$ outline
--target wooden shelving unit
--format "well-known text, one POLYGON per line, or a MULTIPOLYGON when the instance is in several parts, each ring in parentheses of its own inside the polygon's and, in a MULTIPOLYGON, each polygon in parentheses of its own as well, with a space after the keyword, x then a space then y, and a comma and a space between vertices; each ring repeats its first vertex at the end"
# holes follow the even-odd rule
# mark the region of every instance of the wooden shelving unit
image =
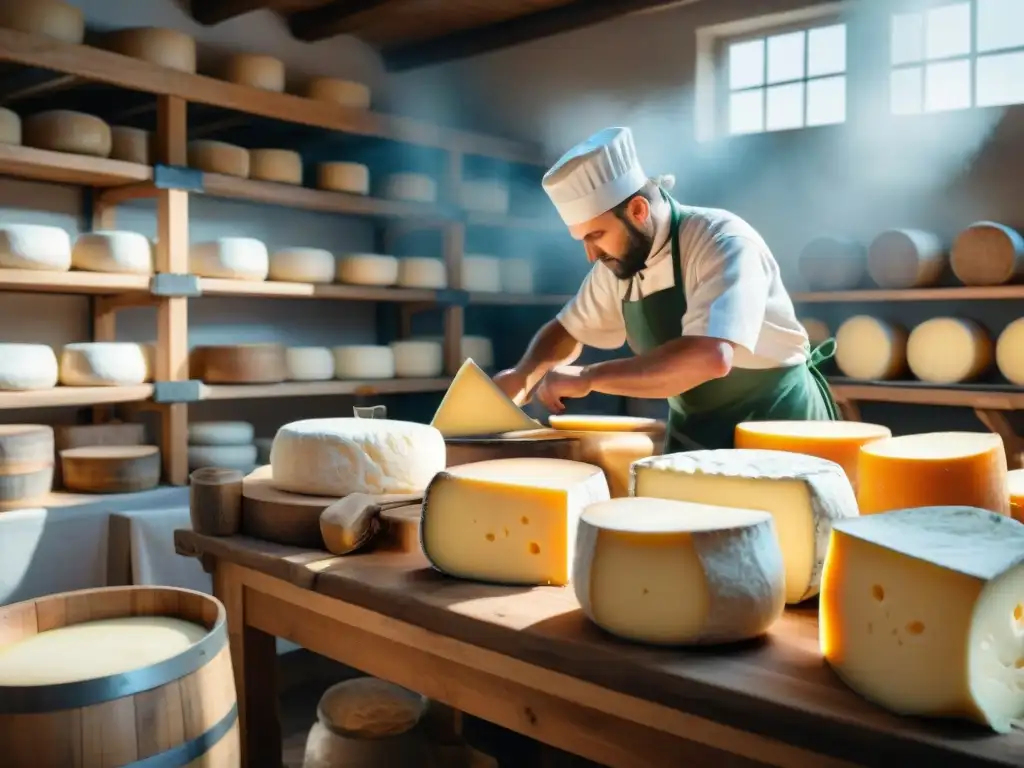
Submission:
POLYGON ((1024 300, 1024 285, 1004 285, 979 287, 961 286, 913 289, 862 289, 838 291, 807 292, 793 294, 793 300, 797 303, 832 303, 941 301, 982 300, 1024 300))

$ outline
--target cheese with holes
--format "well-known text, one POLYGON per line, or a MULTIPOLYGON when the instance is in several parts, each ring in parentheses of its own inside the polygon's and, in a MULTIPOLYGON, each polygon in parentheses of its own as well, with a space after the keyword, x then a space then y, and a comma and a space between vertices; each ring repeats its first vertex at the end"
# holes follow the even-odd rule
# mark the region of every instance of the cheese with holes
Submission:
POLYGON ((987 370, 993 360, 993 345, 987 331, 972 320, 948 317, 931 318, 916 326, 910 334, 907 343, 907 358, 909 367, 914 376, 925 382, 940 384, 952 384, 966 382, 976 378, 987 370))
POLYGON ((812 348, 828 340, 831 336, 831 331, 828 325, 823 321, 813 318, 801 318, 799 321, 806 333, 812 348))
POLYGON ((395 173, 387 177, 384 186, 384 196, 390 199, 424 203, 434 203, 437 198, 437 184, 432 178, 424 174, 414 173, 395 173))
POLYGON ((253 444, 247 445, 189 445, 187 450, 189 470, 211 467, 234 469, 247 473, 251 472, 257 465, 257 447, 253 444))
POLYGON ((126 342, 83 342, 67 344, 63 348, 60 359, 60 384, 67 386, 129 386, 143 384, 147 379, 149 372, 145 350, 141 344, 126 342))
POLYGON ((271 452, 273 486, 283 491, 336 498, 353 493, 380 494, 402 494, 423 491, 434 475, 444 468, 446 456, 444 440, 440 433, 430 425, 387 419, 327 418, 298 421, 282 426, 275 436, 271 452))
POLYGON ((282 61, 271 56, 254 54, 232 54, 225 63, 224 72, 224 79, 230 82, 263 90, 282 93, 285 89, 285 67, 282 61))
POLYGON ((580 514, 588 505, 609 499, 608 485, 600 468, 579 462, 556 459, 516 458, 469 463, 438 471, 427 487, 423 505, 422 550, 435 568, 449 575, 482 582, 529 585, 564 585, 570 580, 575 551, 577 526, 580 514))
POLYGON ((1024 523, 1024 469, 1017 469, 1008 472, 1007 482, 1009 492, 1010 514, 1014 519, 1024 523))
POLYGON ((99 272, 135 274, 150 275, 154 270, 153 243, 149 238, 139 233, 126 231, 97 231, 80 234, 75 241, 72 252, 72 266, 76 269, 99 272))
POLYGON ((21 343, 0 343, 0 391, 23 391, 48 389, 58 385, 58 361, 54 351, 49 345, 21 343))
MULTIPOLYGON (((996 347, 996 362, 1001 374, 1011 383, 1020 386, 1024 386, 1024 318, 1019 318, 1008 325, 999 335, 996 347)), ((0 250, 0 259, 2 259, 2 250, 0 250)))
POLYGON ((775 451, 727 449, 694 451, 653 457, 633 463, 630 496, 659 498, 744 509, 759 509, 772 514, 785 564, 786 576, 786 603, 794 604, 817 595, 831 527, 836 520, 858 516, 857 501, 849 481, 839 464, 821 458, 775 451))
POLYGON ((510 201, 508 186, 500 182, 491 180, 464 180, 460 186, 460 203, 463 208, 470 211, 502 215, 508 213, 510 201))
POLYGON ((785 571, 772 516, 766 512, 631 496, 593 504, 584 510, 579 522, 572 582, 582 610, 595 624, 613 635, 638 642, 659 645, 680 645, 730 643, 763 635, 782 614, 785 606, 785 571))
POLYGON ((836 364, 845 376, 865 380, 884 380, 896 378, 906 371, 907 332, 902 327, 870 316, 860 315, 846 320, 840 327, 836 335, 836 364))
POLYGON ((328 250, 316 248, 295 247, 278 250, 269 256, 269 279, 276 281, 322 284, 333 283, 336 272, 336 263, 334 255, 328 250))
POLYGON ((499 267, 501 288, 504 292, 523 294, 529 294, 534 292, 533 269, 531 262, 526 259, 507 258, 500 260, 499 267))
POLYGON ((196 73, 196 44, 193 38, 176 30, 151 27, 142 27, 119 30, 108 35, 105 45, 109 50, 171 69, 191 73, 196 73))
POLYGON ((862 447, 858 464, 858 501, 862 515, 916 507, 954 505, 978 507, 1005 515, 1009 513, 1007 486, 1007 462, 1002 440, 996 433, 938 432, 901 436, 873 442, 862 447))
POLYGON ((532 429, 541 426, 513 402, 472 359, 467 359, 459 369, 437 410, 431 423, 446 437, 466 437, 532 429))
POLYGON ((333 352, 336 378, 344 380, 379 379, 390 379, 396 376, 395 355, 390 346, 376 345, 342 345, 333 348, 333 352))
POLYGON ((188 165, 193 168, 206 172, 244 178, 248 178, 250 174, 250 156, 247 149, 224 142, 209 140, 194 140, 189 142, 187 147, 188 165))
POLYGON ((254 428, 251 423, 240 421, 203 421, 190 423, 188 427, 188 440, 191 445, 246 445, 254 442, 254 428))
POLYGON ((257 239, 244 237, 223 237, 212 241, 196 243, 190 247, 189 266, 191 272, 199 277, 260 281, 266 280, 269 273, 269 256, 265 244, 257 239))
POLYGON ((395 375, 400 378, 430 378, 440 376, 444 371, 443 347, 441 343, 429 340, 403 340, 390 343, 395 362, 395 375))
POLYGON ((32 0, 32 2, 6 4, 0 11, 0 26, 31 34, 47 37, 71 44, 83 44, 85 32, 84 16, 81 10, 70 4, 59 0, 32 0))
POLYGON ((340 257, 337 262, 336 279, 340 282, 353 285, 376 286, 392 286, 398 281, 399 260, 393 256, 374 254, 352 254, 340 257))
POLYGON ((1012 721, 1024 716, 1024 527, 1016 521, 975 508, 948 506, 909 509, 835 523, 819 601, 820 648, 828 663, 849 687, 865 698, 900 715, 965 718, 1003 733, 1011 731, 1012 721))
POLYGON ((426 257, 404 257, 399 260, 397 284, 402 287, 409 288, 432 289, 443 289, 447 287, 447 270, 444 260, 426 257))
POLYGON ((249 175, 251 179, 296 185, 301 185, 303 180, 303 169, 302 158, 297 152, 281 149, 254 149, 249 151, 249 175))
POLYGON ((327 162, 319 164, 317 186, 324 190, 344 192, 363 195, 369 194, 370 188, 370 177, 368 167, 362 164, 349 162, 327 162))
POLYGON ((31 224, 7 224, 0 227, 0 268, 51 271, 66 271, 70 269, 72 248, 70 235, 60 227, 31 224))
POLYGON ((14 112, 8 109, 0 108, 0 144, 19 145, 22 143, 22 127, 20 117, 14 112))
POLYGON ((501 260, 494 256, 471 255, 464 255, 462 263, 462 289, 473 292, 501 292, 502 288, 501 279, 501 260))
POLYGON ((371 91, 366 85, 357 82, 325 77, 318 77, 310 80, 307 85, 305 95, 314 100, 327 102, 354 109, 369 109, 371 102, 371 91))
POLYGON ((145 165, 151 165, 153 161, 152 142, 152 134, 145 130, 132 127, 120 126, 111 126, 112 145, 110 157, 114 159, 145 165))
POLYGON ((292 381, 320 381, 333 379, 335 374, 334 357, 331 349, 327 347, 305 346, 307 347, 290 347, 286 349, 287 378, 292 381))
POLYGON ((35 114, 25 118, 23 125, 23 141, 26 146, 48 150, 100 157, 109 157, 112 149, 112 135, 110 127, 100 118, 84 113, 67 110, 53 110, 35 114))
POLYGON ((861 447, 873 441, 891 437, 891 430, 885 426, 861 422, 839 421, 754 421, 739 423, 735 430, 735 448, 780 451, 816 456, 840 464, 853 486, 857 488, 857 471, 861 447))

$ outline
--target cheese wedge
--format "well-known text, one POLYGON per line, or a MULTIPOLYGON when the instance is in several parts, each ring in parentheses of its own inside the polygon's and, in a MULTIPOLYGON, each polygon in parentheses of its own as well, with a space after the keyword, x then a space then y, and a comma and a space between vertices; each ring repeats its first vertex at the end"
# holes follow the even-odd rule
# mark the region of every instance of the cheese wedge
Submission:
POLYGON ((471 358, 467 358, 458 371, 430 423, 446 437, 467 437, 539 428, 539 423, 527 416, 491 379, 471 358))
POLYGON ((819 607, 820 646, 826 660, 849 687, 864 697, 899 714, 965 718, 991 727, 994 731, 1009 732, 1012 720, 1024 715, 1024 524, 984 510, 966 507, 924 507, 835 522, 823 579, 819 607))
POLYGON ((1010 510, 1010 515, 1017 520, 1024 523, 1024 469, 1018 469, 1009 472, 1007 477, 1008 483, 1010 510))
POLYGON ((631 640, 658 645, 728 643, 762 635, 781 616, 785 603, 785 570, 771 514, 765 512, 632 496, 594 504, 586 509, 580 518, 572 583, 582 609, 593 622, 610 633, 631 640))

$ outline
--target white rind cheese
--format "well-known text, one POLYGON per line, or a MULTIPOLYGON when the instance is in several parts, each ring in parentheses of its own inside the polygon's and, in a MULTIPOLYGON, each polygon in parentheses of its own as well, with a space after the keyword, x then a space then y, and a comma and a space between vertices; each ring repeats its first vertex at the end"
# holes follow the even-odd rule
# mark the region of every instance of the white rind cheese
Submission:
POLYGON ((366 85, 356 82, 324 77, 318 77, 310 80, 306 88, 305 95, 314 100, 327 102, 354 109, 369 109, 371 104, 371 91, 366 85))
POLYGON ((47 389, 54 387, 58 381, 59 373, 57 357, 52 348, 46 345, 38 344, 0 343, 0 391, 23 391, 47 389))
POLYGON ((189 266, 192 273, 200 277, 258 281, 266 280, 270 269, 268 252, 264 243, 254 238, 240 237, 224 237, 217 240, 193 244, 190 250, 189 266))
POLYGON ((70 269, 72 260, 72 247, 70 234, 58 227, 32 224, 9 224, 0 227, 0 268, 48 271, 66 271, 70 269))
POLYGON ((430 378, 440 376, 444 371, 443 345, 438 342, 427 340, 403 340, 390 343, 395 362, 395 375, 400 378, 430 378))
POLYGON ((437 199, 437 183, 430 177, 424 174, 414 173, 395 173, 386 178, 384 186, 384 196, 389 199, 423 203, 434 203, 437 199))
POLYGON ((85 342, 64 345, 60 360, 60 384, 67 386, 130 386, 144 384, 150 372, 144 345, 126 342, 85 342))
POLYGON ((0 108, 0 144, 15 145, 22 145, 22 127, 20 117, 14 112, 5 108, 0 108))
POLYGON ((402 257, 399 261, 397 284, 402 287, 424 289, 443 289, 447 287, 447 269, 443 260, 429 257, 402 257))
POLYGON ((126 231, 97 231, 78 235, 72 250, 72 266, 76 269, 99 272, 149 275, 154 272, 154 261, 153 244, 149 238, 139 233, 126 231))
POLYGON ((510 206, 510 198, 508 186, 500 182, 489 180, 465 180, 460 183, 460 206, 469 211, 500 215, 507 214, 510 206))
POLYGON ((188 427, 188 442, 193 445, 247 445, 254 442, 254 428, 251 423, 238 421, 207 421, 203 422, 191 422, 188 427))
POLYGON ((111 126, 112 144, 110 158, 145 165, 151 165, 153 156, 152 147, 152 134, 145 130, 132 127, 120 126, 111 126))
POLYGON ((885 380, 899 377, 906 369, 907 332, 902 327, 870 316, 858 315, 843 322, 836 335, 836 364, 845 376, 865 380, 885 380))
POLYGON ((250 472, 257 466, 258 448, 253 444, 248 445, 189 445, 187 450, 189 470, 193 470, 208 467, 215 467, 239 470, 246 473, 250 472))
MULTIPOLYGON (((1000 372, 1011 383, 1020 386, 1024 386, 1024 316, 1012 322, 1000 333, 996 346, 996 362, 1000 372)), ((0 250, 0 263, 2 263, 2 250, 0 250)))
POLYGON ((461 351, 463 359, 472 359, 484 370, 494 367, 494 359, 493 344, 490 338, 481 336, 467 335, 462 336, 461 351))
POLYGON ((108 158, 112 150, 112 133, 110 127, 100 118, 83 113, 67 110, 53 110, 35 114, 24 119, 23 128, 23 140, 26 146, 47 150, 108 158))
POLYGON ((290 347, 286 349, 287 379, 293 381, 322 381, 334 378, 335 372, 334 357, 331 349, 326 347, 306 346, 308 347, 290 347))
POLYGON ((193 140, 187 145, 188 165, 193 168, 206 172, 244 178, 248 178, 250 174, 250 156, 247 149, 220 141, 206 140, 193 140))
POLYGON ((499 265, 501 289, 506 292, 521 294, 529 294, 534 292, 533 273, 533 267, 530 261, 526 259, 509 258, 501 260, 499 265))
POLYGON ((254 149, 249 151, 249 175, 252 179, 286 184, 301 185, 303 180, 303 169, 302 158, 297 152, 281 149, 254 149))
POLYGON ((120 30, 109 35, 104 45, 109 50, 171 69, 194 74, 196 70, 196 44, 193 38, 176 30, 151 27, 141 27, 120 30))
POLYGON ((368 195, 370 190, 370 175, 368 167, 362 164, 349 162, 327 162, 319 164, 317 186, 323 190, 343 192, 353 194, 368 195))
POLYGON ((225 64, 225 80, 237 84, 268 91, 281 92, 285 91, 285 67, 282 61, 267 55, 249 54, 234 54, 229 57, 225 64))
POLYGON ((398 281, 399 261, 395 256, 372 254, 353 254, 340 257, 337 262, 337 269, 336 278, 339 282, 354 285, 377 286, 392 286, 398 281))
POLYGON ((79 45, 83 43, 85 34, 84 16, 81 10, 70 4, 59 0, 32 0, 31 2, 19 3, 13 2, 0 9, 0 27, 6 28, 50 38, 71 44, 79 45))
POLYGON ((295 247, 282 249, 273 253, 269 258, 269 278, 274 281, 295 282, 317 284, 328 284, 333 282, 336 274, 336 261, 334 255, 328 250, 316 248, 295 247))
POLYGON ((334 347, 332 351, 334 357, 335 373, 336 378, 346 380, 381 379, 392 379, 396 374, 395 353, 389 346, 377 345, 344 345, 334 347))
POLYGON ((502 291, 501 272, 501 261, 498 257, 478 255, 465 255, 462 261, 462 289, 471 292, 483 292, 496 293, 502 291))
POLYGON ((972 320, 949 317, 931 318, 916 326, 910 334, 907 343, 907 359, 910 370, 918 379, 931 383, 950 384, 967 382, 979 376, 990 366, 993 358, 993 344, 985 329, 972 320))
POLYGON ((450 385, 431 422, 447 437, 467 437, 535 429, 540 425, 518 407, 472 359, 467 359, 462 365, 450 385))

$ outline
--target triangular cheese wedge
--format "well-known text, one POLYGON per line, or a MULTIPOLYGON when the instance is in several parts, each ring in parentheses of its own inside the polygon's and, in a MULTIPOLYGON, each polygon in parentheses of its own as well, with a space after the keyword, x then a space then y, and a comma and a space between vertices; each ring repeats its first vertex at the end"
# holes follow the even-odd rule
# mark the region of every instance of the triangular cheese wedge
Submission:
POLYGON ((532 419, 507 396, 471 358, 467 358, 455 376, 431 423, 436 428, 446 437, 470 437, 539 428, 539 423, 532 419))

